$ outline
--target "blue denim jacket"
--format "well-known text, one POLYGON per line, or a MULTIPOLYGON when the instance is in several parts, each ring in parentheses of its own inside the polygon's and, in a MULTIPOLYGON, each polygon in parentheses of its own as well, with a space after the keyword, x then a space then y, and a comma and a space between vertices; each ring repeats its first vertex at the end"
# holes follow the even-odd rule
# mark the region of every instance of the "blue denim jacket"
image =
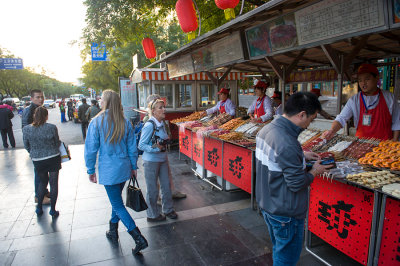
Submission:
MULTIPOLYGON (((142 158, 144 161, 157 162, 163 162, 167 161, 167 152, 160 152, 160 149, 157 147, 153 147, 153 143, 151 143, 151 140, 154 128, 152 123, 146 122, 142 129, 141 136, 139 143, 139 149, 144 151, 142 158)), ((169 138, 165 128, 165 124, 159 121, 153 117, 149 118, 155 122, 156 127, 155 135, 159 136, 160 138, 165 140, 169 138)))
POLYGON ((125 134, 119 144, 111 144, 107 141, 105 141, 105 136, 107 133, 107 116, 108 110, 106 113, 96 117, 90 122, 85 143, 85 150, 84 155, 88 174, 92 174, 95 173, 95 169, 97 153, 99 154, 98 172, 99 184, 106 185, 112 185, 121 183, 126 181, 130 178, 131 170, 133 169, 137 169, 137 163, 138 155, 134 130, 130 122, 125 119, 125 134), (104 115, 104 119, 103 126, 101 123, 104 115))

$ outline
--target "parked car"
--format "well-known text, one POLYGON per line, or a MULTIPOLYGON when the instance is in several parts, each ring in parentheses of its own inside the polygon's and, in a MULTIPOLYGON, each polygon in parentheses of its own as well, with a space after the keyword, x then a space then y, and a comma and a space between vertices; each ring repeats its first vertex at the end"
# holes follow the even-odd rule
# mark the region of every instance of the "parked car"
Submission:
POLYGON ((56 105, 55 101, 54 101, 50 99, 46 100, 45 99, 43 106, 46 108, 55 108, 56 106, 56 105))
POLYGON ((5 98, 4 97, 3 102, 8 101, 9 101, 16 104, 17 105, 18 105, 20 101, 19 98, 14 98, 8 97, 10 98, 5 98))

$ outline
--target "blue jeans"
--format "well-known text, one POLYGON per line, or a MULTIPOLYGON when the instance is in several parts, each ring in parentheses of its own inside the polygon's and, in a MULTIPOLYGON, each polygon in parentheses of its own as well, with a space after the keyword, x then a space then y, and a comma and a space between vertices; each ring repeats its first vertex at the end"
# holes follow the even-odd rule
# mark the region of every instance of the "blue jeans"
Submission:
POLYGON ((263 210, 261 210, 265 221, 267 225, 270 236, 273 246, 273 266, 295 266, 299 259, 303 244, 304 226, 304 219, 296 219, 292 217, 286 217, 274 215, 270 214, 263 210))
POLYGON ((125 182, 122 183, 113 185, 104 185, 106 191, 109 199, 112 206, 111 223, 118 223, 120 219, 127 229, 128 232, 132 231, 136 226, 135 222, 134 221, 126 209, 121 195, 125 184, 125 182))

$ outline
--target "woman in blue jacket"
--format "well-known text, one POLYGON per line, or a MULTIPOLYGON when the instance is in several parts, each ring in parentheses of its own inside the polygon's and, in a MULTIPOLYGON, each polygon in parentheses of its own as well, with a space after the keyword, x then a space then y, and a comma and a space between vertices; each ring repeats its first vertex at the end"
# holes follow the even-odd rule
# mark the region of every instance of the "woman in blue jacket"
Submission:
POLYGON ((177 215, 173 207, 172 196, 169 178, 169 170, 166 148, 166 143, 169 138, 162 119, 165 119, 165 104, 163 100, 155 98, 152 102, 149 103, 149 111, 150 119, 145 124, 142 130, 141 137, 139 143, 139 149, 144 151, 143 156, 144 168, 147 191, 146 200, 149 208, 147 210, 147 220, 150 222, 156 222, 165 220, 167 217, 171 219, 177 219, 177 215), (159 179, 161 190, 162 209, 164 216, 161 212, 157 204, 158 195, 159 195, 158 185, 157 185, 159 179))
POLYGON ((118 243, 118 223, 120 219, 126 227, 128 232, 134 239, 136 246, 132 251, 134 255, 138 254, 140 250, 145 249, 148 245, 147 241, 142 235, 131 216, 127 211, 124 205, 121 194, 126 181, 130 179, 131 175, 136 176, 138 154, 135 139, 134 130, 128 120, 124 118, 120 97, 117 93, 111 90, 107 90, 103 92, 102 100, 103 102, 103 109, 91 122, 89 126, 85 143, 85 161, 90 181, 96 183, 97 177, 95 172, 96 158, 99 152, 99 164, 98 162, 99 180, 99 184, 104 185, 106 191, 112 207, 112 211, 110 223, 110 230, 106 232, 106 236, 115 243, 118 243))

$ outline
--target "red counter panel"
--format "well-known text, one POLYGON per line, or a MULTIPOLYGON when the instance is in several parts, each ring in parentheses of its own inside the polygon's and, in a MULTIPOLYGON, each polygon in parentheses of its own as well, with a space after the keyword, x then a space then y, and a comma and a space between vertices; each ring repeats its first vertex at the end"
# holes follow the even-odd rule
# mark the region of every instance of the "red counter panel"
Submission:
POLYGON ((251 193, 252 159, 252 151, 245 148, 241 147, 228 143, 224 143, 223 164, 223 178, 227 181, 231 183, 249 193, 251 193))
POLYGON ((184 154, 190 158, 192 158, 192 132, 189 130, 185 128, 180 127, 179 130, 179 144, 180 152, 184 154))
POLYGON ((387 198, 386 202, 383 227, 382 234, 379 257, 378 265, 400 265, 400 201, 391 198, 387 198))
POLYGON ((192 137, 193 142, 193 146, 192 157, 193 160, 203 166, 203 152, 204 140, 202 136, 198 136, 194 131, 192 137))
POLYGON ((216 140, 211 138, 205 137, 204 140, 204 154, 205 169, 206 169, 220 177, 222 176, 222 145, 223 145, 222 141, 216 140))
POLYGON ((331 245, 362 264, 367 265, 370 236, 372 223, 374 196, 372 192, 335 181, 331 182, 318 177, 314 181, 311 185, 308 226, 310 231, 331 245))

